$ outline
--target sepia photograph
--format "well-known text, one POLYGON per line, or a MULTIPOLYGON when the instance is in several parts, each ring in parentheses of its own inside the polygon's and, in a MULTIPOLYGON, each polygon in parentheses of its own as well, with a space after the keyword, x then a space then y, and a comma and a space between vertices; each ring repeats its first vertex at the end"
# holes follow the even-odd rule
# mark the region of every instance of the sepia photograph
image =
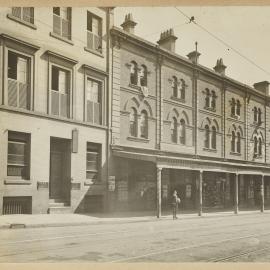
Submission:
POLYGON ((86 1, 84 5, 52 3, 42 5, 17 6, 15 1, 0 5, 0 264, 43 263, 93 263, 129 263, 133 265, 139 263, 227 263, 270 263, 270 94, 270 67, 269 63, 270 25, 270 6, 232 5, 169 4, 165 5, 118 5, 112 1, 103 6, 102 1, 94 6, 86 1))

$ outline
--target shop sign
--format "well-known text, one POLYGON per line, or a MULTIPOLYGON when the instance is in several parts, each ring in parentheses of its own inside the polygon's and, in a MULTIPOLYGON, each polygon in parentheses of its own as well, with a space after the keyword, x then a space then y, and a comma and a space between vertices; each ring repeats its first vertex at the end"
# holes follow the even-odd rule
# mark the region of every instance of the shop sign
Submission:
POLYGON ((108 190, 113 192, 114 190, 115 192, 115 176, 109 176, 108 183, 108 190))

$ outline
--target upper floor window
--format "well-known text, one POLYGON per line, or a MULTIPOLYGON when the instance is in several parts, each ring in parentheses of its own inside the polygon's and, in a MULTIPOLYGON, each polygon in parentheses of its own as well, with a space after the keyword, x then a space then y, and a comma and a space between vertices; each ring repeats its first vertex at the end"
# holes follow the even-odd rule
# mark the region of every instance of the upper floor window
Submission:
POLYGON ((101 111, 102 103, 102 83, 98 81, 94 80, 90 78, 87 78, 86 87, 86 121, 92 123, 100 125, 102 122, 102 113, 101 115, 102 109, 101 111))
POLYGON ((258 142, 258 155, 261 156, 262 154, 262 139, 263 138, 259 137, 258 142))
POLYGON ((179 80, 181 81, 181 86, 179 95, 180 99, 185 99, 186 84, 184 80, 183 79, 179 80))
POLYGON ((236 103, 234 98, 232 98, 231 103, 231 116, 235 116, 235 107, 236 103))
POLYGON ((34 7, 12 7, 11 11, 11 15, 17 18, 18 19, 31 24, 34 24, 34 7))
POLYGON ((233 152, 234 154, 235 150, 235 146, 236 140, 235 131, 232 131, 231 144, 231 152, 233 152))
POLYGON ((254 158, 259 157, 263 156, 262 155, 262 149, 263 141, 261 135, 255 134, 253 138, 254 142, 254 158))
POLYGON ((211 139, 211 145, 212 149, 216 149, 216 130, 215 126, 212 126, 211 139))
POLYGON ((137 112, 135 108, 131 108, 130 119, 129 118, 130 124, 130 135, 134 137, 137 137, 137 129, 138 121, 137 112))
POLYGON ((262 113, 260 108, 258 108, 258 124, 261 124, 262 120, 262 113))
POLYGON ((261 124, 262 122, 262 112, 260 108, 258 108, 255 106, 253 110, 254 116, 254 122, 258 124, 261 124))
POLYGON ((140 136, 143 138, 148 138, 148 116, 146 111, 144 109, 141 113, 140 124, 140 136))
POLYGON ((131 62, 130 71, 130 83, 134 85, 137 85, 138 81, 138 67, 136 62, 134 61, 131 62))
POLYGON ((241 153, 241 136, 240 132, 237 132, 237 135, 236 148, 237 153, 241 153))
POLYGON ((177 131, 178 127, 177 120, 174 116, 171 123, 171 140, 173 143, 177 143, 177 131))
POLYGON ((99 145, 87 142, 86 163, 86 179, 89 179, 95 181, 95 180, 99 180, 100 166, 101 154, 101 150, 99 145))
POLYGON ((145 65, 142 65, 140 72, 140 84, 141 86, 146 87, 147 85, 147 69, 145 65))
POLYGON ((182 119, 180 121, 180 131, 179 129, 180 142, 181 144, 185 144, 186 142, 186 126, 185 121, 186 120, 182 119))
POLYGON ((216 108, 216 99, 217 97, 215 92, 213 89, 210 93, 210 91, 207 87, 205 90, 205 109, 215 110, 216 108))
POLYGON ((102 53, 102 19, 88 11, 87 12, 87 48, 98 52, 101 53, 102 53))
POLYGON ((9 131, 8 134, 8 146, 7 169, 7 176, 9 176, 24 179, 29 179, 30 177, 30 142, 30 138, 29 134, 22 133, 18 132, 9 131))
POLYGON ((236 103, 236 115, 239 116, 240 116, 240 109, 241 105, 239 100, 237 100, 236 103))
POLYGON ((210 130, 208 125, 205 125, 205 135, 204 144, 205 148, 210 148, 210 130))
POLYGON ((53 65, 51 68, 51 113, 58 116, 69 117, 70 103, 69 94, 70 96, 70 72, 66 70, 53 65))
POLYGON ((254 113, 254 122, 257 122, 258 118, 258 114, 257 107, 254 107, 253 111, 254 113))
POLYGON ((16 107, 25 109, 29 109, 30 105, 30 73, 29 75, 30 58, 23 56, 12 51, 8 51, 8 79, 8 105, 16 107))
POLYGON ((235 98, 232 98, 231 103, 231 116, 234 117, 240 117, 240 112, 241 104, 239 100, 235 100, 235 98))
POLYGON ((178 95, 178 82, 176 77, 174 75, 172 81, 173 96, 174 97, 176 97, 177 99, 178 95))
POLYGON ((53 7, 53 32, 58 35, 62 37, 70 40, 71 38, 71 8, 69 7, 53 7))

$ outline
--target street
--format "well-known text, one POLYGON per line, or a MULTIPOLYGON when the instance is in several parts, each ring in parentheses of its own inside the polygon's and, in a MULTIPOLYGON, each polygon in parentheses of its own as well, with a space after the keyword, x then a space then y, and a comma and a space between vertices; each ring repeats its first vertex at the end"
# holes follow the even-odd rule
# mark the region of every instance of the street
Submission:
POLYGON ((187 218, 181 218, 180 214, 178 220, 165 220, 145 221, 117 224, 107 224, 59 227, 31 228, 5 229, 0 230, 0 262, 10 263, 39 262, 153 262, 270 262, 270 234, 269 230, 270 214, 254 212, 253 214, 187 218))

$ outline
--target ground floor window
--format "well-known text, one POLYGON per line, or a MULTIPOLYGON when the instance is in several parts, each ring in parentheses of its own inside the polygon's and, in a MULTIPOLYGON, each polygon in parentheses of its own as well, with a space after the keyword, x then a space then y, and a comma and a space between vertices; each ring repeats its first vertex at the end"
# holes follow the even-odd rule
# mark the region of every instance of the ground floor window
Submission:
POLYGON ((87 144, 86 159, 86 179, 92 180, 94 181, 98 181, 100 177, 101 150, 101 146, 98 144, 96 144, 88 142, 87 144))

